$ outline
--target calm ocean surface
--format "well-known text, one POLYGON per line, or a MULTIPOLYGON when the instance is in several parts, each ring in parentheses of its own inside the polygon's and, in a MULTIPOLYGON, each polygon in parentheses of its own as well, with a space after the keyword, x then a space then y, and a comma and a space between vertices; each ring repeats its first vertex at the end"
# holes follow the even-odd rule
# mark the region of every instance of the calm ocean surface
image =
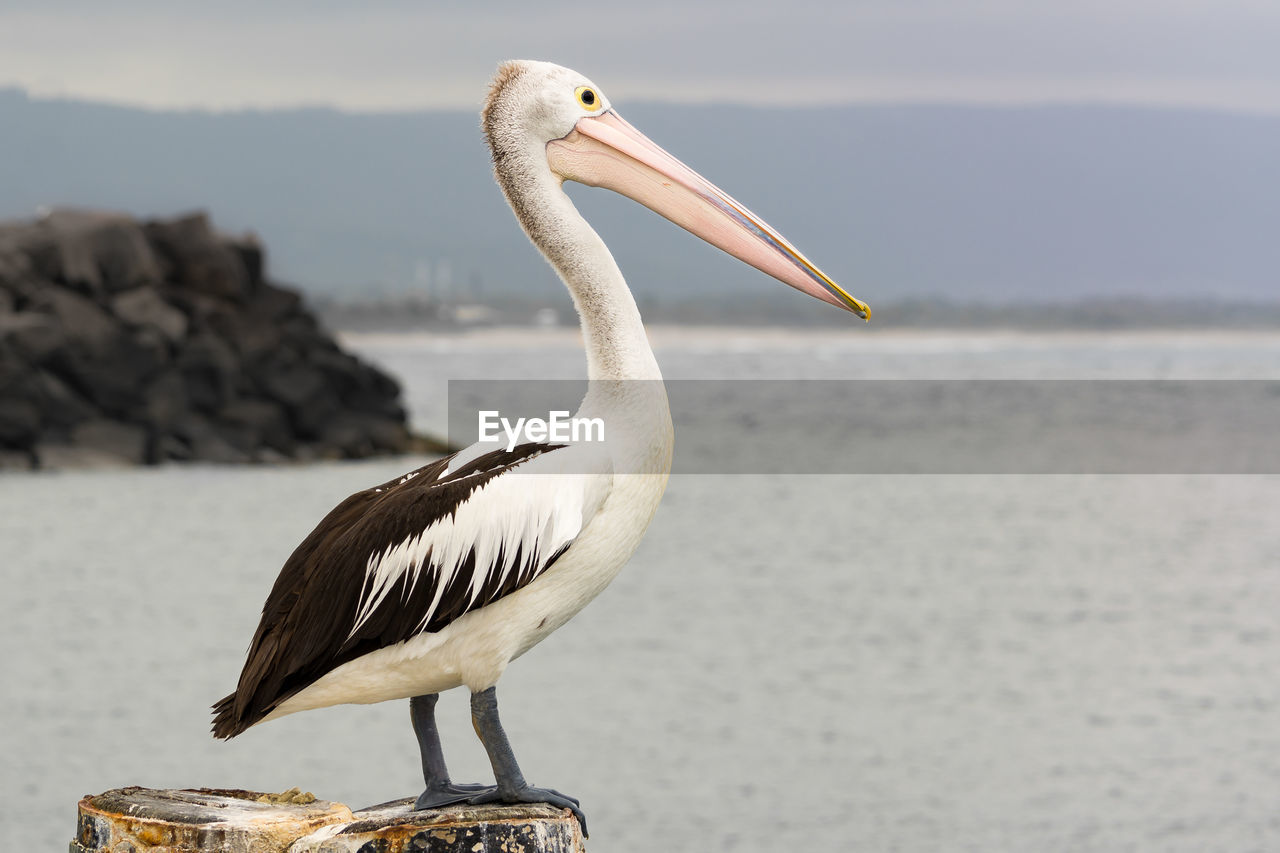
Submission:
MULTIPOLYGON (((675 476, 644 545, 611 588, 571 623, 511 667, 500 687, 504 719, 528 779, 580 797, 592 824, 591 850, 1144 851, 1280 851, 1280 476, 904 476, 675 476)), ((0 736, 6 850, 66 850, 79 796, 119 786, 301 788, 358 807, 419 793, 418 761, 405 702, 326 709, 272 722, 226 744, 208 737, 209 705, 233 688, 263 600, 287 554, 331 506, 351 492, 422 463, 402 459, 279 468, 196 467, 0 476, 0 563, 3 567, 4 684, 0 736)), ((1280 378, 1280 334, 907 334, 657 329, 653 340, 668 378, 1280 378)), ((584 362, 574 334, 494 331, 455 337, 359 335, 348 343, 401 376, 418 428, 443 431, 448 378, 578 378, 584 362)), ((455 780, 492 778, 467 719, 465 694, 453 692, 439 706, 446 751, 455 780)))

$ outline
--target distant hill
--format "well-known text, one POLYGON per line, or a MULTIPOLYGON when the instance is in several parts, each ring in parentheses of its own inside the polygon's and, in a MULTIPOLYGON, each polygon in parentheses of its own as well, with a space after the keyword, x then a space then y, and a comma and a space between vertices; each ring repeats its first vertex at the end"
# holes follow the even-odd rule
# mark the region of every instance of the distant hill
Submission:
MULTIPOLYGON (((1280 119, 1197 111, 1071 106, 1024 108, 862 106, 796 110, 625 104, 619 109, 639 128, 768 219, 852 292, 873 304, 939 294, 954 300, 1059 301, 1100 294, 1179 299, 1273 300, 1280 291, 1280 119)), ((317 109, 226 113, 160 112, 69 101, 34 100, 11 88, 0 92, 0 217, 30 216, 42 205, 102 206, 150 216, 207 208, 223 230, 255 229, 270 249, 274 276, 339 299, 448 291, 479 301, 506 293, 554 294, 560 285, 517 228, 491 178, 476 115, 459 111, 370 116, 317 109)), ((605 237, 642 301, 733 291, 751 300, 779 287, 635 205, 606 192, 569 185, 572 196, 605 237)))

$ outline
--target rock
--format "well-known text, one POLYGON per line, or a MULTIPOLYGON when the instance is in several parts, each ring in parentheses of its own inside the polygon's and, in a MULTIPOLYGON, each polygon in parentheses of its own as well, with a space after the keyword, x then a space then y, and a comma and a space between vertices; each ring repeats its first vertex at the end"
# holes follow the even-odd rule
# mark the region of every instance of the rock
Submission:
POLYGON ((33 377, 44 423, 53 427, 68 428, 92 418, 96 413, 93 405, 55 375, 44 371, 34 371, 33 377))
POLYGON ((193 459, 193 451, 191 445, 174 435, 163 435, 156 441, 152 460, 158 463, 168 461, 188 461, 193 459))
POLYGON ((43 470, 71 470, 127 467, 130 463, 123 457, 114 453, 91 447, 83 447, 63 442, 50 442, 37 445, 35 449, 36 467, 43 470))
POLYGON ((80 448, 96 451, 118 457, 123 464, 137 465, 146 461, 147 433, 142 427, 114 420, 96 419, 79 424, 71 430, 72 442, 80 448))
POLYGON ((250 316, 270 322, 274 322, 295 314, 301 310, 301 295, 296 290, 265 283, 257 289, 246 307, 246 313, 250 316))
POLYGON ((211 332, 220 336, 229 341, 236 339, 240 306, 225 298, 197 292, 184 292, 178 289, 172 289, 165 295, 177 307, 184 311, 190 322, 190 328, 196 332, 211 332))
POLYGON ((403 452, 408 444, 408 434, 402 423, 393 420, 365 414, 344 412, 327 421, 322 428, 319 436, 321 443, 339 449, 346 458, 360 458, 382 452, 403 452))
POLYGON ((123 329, 111 316, 92 300, 74 292, 56 287, 45 287, 32 299, 30 310, 51 316, 61 328, 74 331, 75 348, 96 357, 109 353, 123 334, 123 329))
POLYGON ((280 465, 287 464, 291 462, 300 461, 295 458, 275 450, 269 447, 259 447, 253 454, 252 461, 259 464, 268 465, 280 465))
POLYGON ((157 283, 162 279, 160 266, 140 226, 125 214, 69 209, 61 209, 28 226, 16 236, 15 242, 33 262, 32 267, 41 277, 69 285, 90 295, 157 283))
POLYGON ((11 448, 26 448, 32 446, 40 435, 41 413, 39 408, 33 400, 0 396, 0 446, 11 448))
POLYGON ((83 242, 62 238, 44 222, 23 224, 11 230, 3 246, 26 256, 28 268, 34 278, 66 285, 81 292, 92 295, 102 291, 102 278, 96 264, 83 242))
POLYGON ((65 342, 45 358, 62 378, 110 415, 125 415, 140 403, 142 386, 149 376, 156 372, 168 357, 165 345, 150 335, 131 332, 90 299, 67 290, 46 286, 31 303, 34 311, 52 317, 60 328, 67 331, 65 342))
MULTIPOLYGON (((27 404, 34 405, 33 392, 30 386, 30 376, 31 368, 14 353, 12 347, 0 339, 0 423, 0 436, 9 436, 0 440, 0 446, 27 447, 31 442, 32 429, 29 425, 30 416, 27 404)), ((38 431, 39 416, 37 411, 36 427, 38 431)))
MULTIPOLYGON (((337 418, 343 410, 340 399, 332 388, 322 385, 313 395, 297 405, 289 407, 290 419, 296 434, 300 440, 314 441, 318 439, 322 441, 325 431, 337 418)), ((344 449, 343 454, 348 455, 344 449)))
POLYGON ((267 279, 264 249, 255 237, 229 238, 216 232, 203 214, 141 224, 123 215, 61 209, 35 222, 0 224, 0 446, 7 467, 70 467, 151 463, 173 460, 229 463, 340 458, 409 450, 410 440, 396 380, 343 351, 294 291, 267 279))
POLYGON ((73 345, 68 348, 60 362, 61 374, 69 383, 108 415, 127 418, 142 405, 144 398, 143 392, 147 382, 165 363, 167 355, 161 342, 143 335, 133 336, 122 335, 114 340, 112 348, 102 355, 82 350, 73 345))
POLYGON ((173 367, 168 367, 152 379, 144 392, 144 413, 146 421, 152 428, 162 433, 168 431, 181 415, 185 414, 190 408, 186 383, 181 372, 173 367))
POLYGON ((10 450, 0 448, 0 472, 7 471, 28 471, 37 467, 37 460, 32 452, 20 450, 10 450))
POLYGON ((191 290, 238 301, 248 297, 252 283, 240 253, 214 232, 205 213, 198 213, 172 220, 147 222, 145 232, 172 270, 170 279, 191 290))
POLYGON ((94 242, 98 244, 97 256, 103 282, 107 290, 113 292, 130 289, 160 282, 162 275, 161 268, 141 229, 133 223, 116 223, 98 230, 94 235, 94 242))
POLYGON ((32 311, 0 315, 0 340, 6 343, 29 364, 40 365, 47 362, 67 345, 65 326, 56 317, 32 311))
POLYGON ((112 301, 112 312, 127 323, 134 326, 155 328, 171 343, 176 344, 186 336, 189 322, 185 314, 165 301, 155 289, 147 288, 138 288, 117 295, 112 301))
POLYGON ((220 423, 245 430, 250 439, 242 445, 233 441, 229 442, 240 449, 250 452, 264 446, 283 454, 291 454, 296 444, 289 418, 283 406, 268 400, 241 399, 232 402, 223 408, 219 415, 220 423))
POLYGON ((95 409, 55 376, 24 362, 0 345, 0 446, 28 449, 43 437, 66 438, 70 427, 95 415, 95 409))
POLYGON ((388 418, 404 421, 405 414, 398 401, 400 393, 399 384, 392 377, 348 354, 340 351, 319 351, 311 354, 311 363, 320 368, 331 385, 337 389, 345 406, 358 412, 382 415, 388 418))
POLYGON ((302 360, 296 353, 290 350, 280 349, 250 367, 250 374, 265 395, 290 407, 299 406, 312 397, 324 390, 326 381, 324 374, 318 369, 302 360))
POLYGON ((73 256, 77 267, 83 268, 86 280, 94 277, 89 268, 94 269, 100 286, 112 292, 161 282, 162 273, 159 263, 140 225, 127 215, 85 210, 61 209, 51 212, 42 223, 52 231, 64 255, 73 256))
POLYGON ((241 238, 226 241, 227 245, 239 258, 249 280, 251 290, 256 291, 258 287, 264 283, 265 265, 265 251, 256 234, 248 234, 241 238))
POLYGON ((196 412, 187 412, 178 418, 173 427, 172 435, 178 439, 189 449, 190 458, 224 464, 241 464, 252 460, 251 454, 232 445, 224 434, 212 420, 196 412))
POLYGON ((26 253, 19 248, 19 241, 7 234, 4 230, 0 230, 0 292, 4 293, 15 311, 20 309, 31 293, 39 288, 39 280, 33 271, 30 259, 26 253))
POLYGON ((219 337, 211 333, 203 333, 192 337, 178 355, 176 365, 184 380, 187 398, 193 408, 207 412, 217 411, 233 398, 236 386, 236 375, 240 368, 236 353, 219 337))
POLYGON ((284 322, 302 311, 301 298, 297 292, 264 282, 254 293, 242 311, 229 318, 219 317, 212 325, 217 328, 216 322, 221 321, 220 331, 237 349, 246 361, 266 358, 285 345, 284 322))

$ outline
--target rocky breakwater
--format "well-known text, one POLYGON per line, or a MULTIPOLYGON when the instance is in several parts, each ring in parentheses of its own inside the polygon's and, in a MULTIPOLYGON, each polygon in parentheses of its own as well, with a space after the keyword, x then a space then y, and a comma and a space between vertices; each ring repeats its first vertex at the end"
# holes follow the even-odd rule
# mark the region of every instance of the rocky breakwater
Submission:
POLYGON ((219 235, 204 214, 143 222, 121 215, 63 209, 35 221, 0 225, 0 468, 28 468, 197 461, 226 463, 356 457, 407 450, 410 440, 396 380, 341 349, 306 308, 297 292, 266 279, 263 249, 255 239, 219 235))

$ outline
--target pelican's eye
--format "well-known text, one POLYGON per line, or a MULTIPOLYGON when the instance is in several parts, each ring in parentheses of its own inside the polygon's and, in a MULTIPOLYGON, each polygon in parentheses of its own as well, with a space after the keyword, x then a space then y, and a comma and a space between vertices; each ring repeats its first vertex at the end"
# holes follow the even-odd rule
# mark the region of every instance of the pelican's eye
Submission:
POLYGON ((575 95, 580 105, 585 109, 592 112, 599 110, 601 106, 601 99, 594 89, 585 86, 576 88, 575 95))

